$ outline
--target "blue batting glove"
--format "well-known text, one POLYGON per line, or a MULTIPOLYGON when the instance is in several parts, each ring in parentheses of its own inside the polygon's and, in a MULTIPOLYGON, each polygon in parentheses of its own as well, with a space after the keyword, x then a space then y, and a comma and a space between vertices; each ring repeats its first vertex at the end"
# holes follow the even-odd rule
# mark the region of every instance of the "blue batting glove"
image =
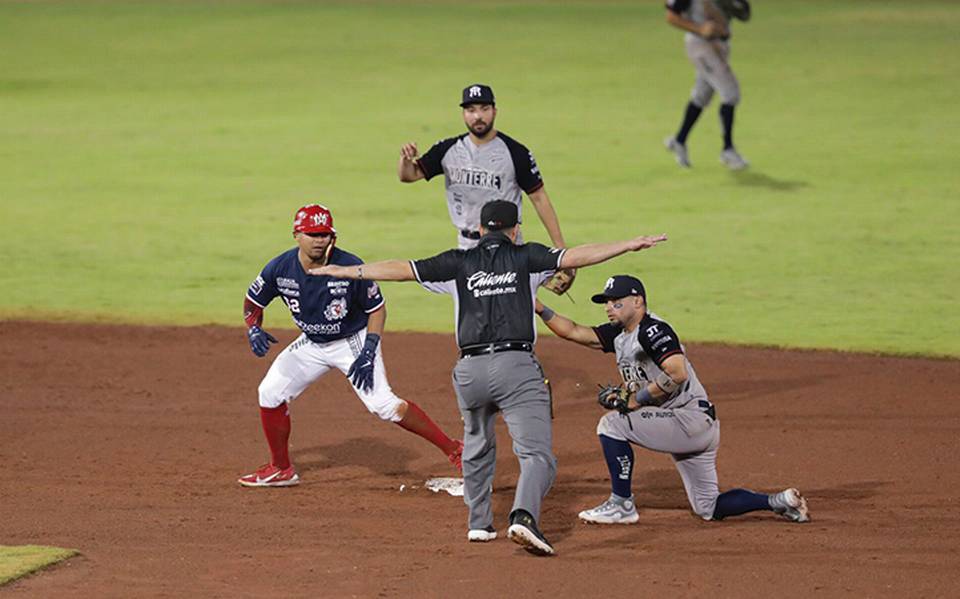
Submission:
POLYGON ((277 343, 277 339, 256 325, 249 327, 247 334, 252 352, 259 357, 264 357, 268 352, 270 347, 270 343, 277 343))
POLYGON ((369 392, 373 390, 374 382, 374 364, 378 345, 380 341, 380 336, 376 334, 367 333, 364 346, 360 353, 349 369, 347 375, 355 387, 369 392))

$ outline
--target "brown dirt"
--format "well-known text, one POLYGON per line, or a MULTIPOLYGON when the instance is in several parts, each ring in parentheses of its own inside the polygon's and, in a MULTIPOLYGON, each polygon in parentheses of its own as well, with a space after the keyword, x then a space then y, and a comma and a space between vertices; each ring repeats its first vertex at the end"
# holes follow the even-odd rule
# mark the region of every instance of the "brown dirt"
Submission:
MULTIPOLYGON (((417 488, 427 477, 452 475, 442 455, 427 443, 367 413, 339 374, 327 375, 293 405, 293 454, 305 484, 291 489, 244 489, 233 480, 266 459, 260 428, 254 388, 270 363, 251 356, 241 329, 63 325, 0 322, 0 458, 7 468, 0 482, 0 544, 52 544, 80 549, 82 557, 2 588, 11 596, 76 597, 289 596, 293 597, 488 596, 608 596, 652 592, 662 596, 956 596, 960 545, 960 470, 956 463, 960 425, 960 362, 698 345, 687 348, 725 426, 719 466, 721 485, 773 490, 794 484, 809 498, 814 522, 794 525, 766 513, 706 524, 690 515, 680 481, 668 457, 639 450, 635 487, 642 510, 639 526, 591 527, 576 522, 576 513, 607 495, 606 471, 595 436, 594 384, 616 377, 609 357, 546 337, 537 350, 553 384, 557 409, 555 439, 560 475, 545 503, 542 527, 560 553, 553 559, 534 558, 503 538, 487 545, 467 544, 462 500, 417 488)), ((455 349, 449 336, 392 333, 383 341, 391 382, 398 395, 418 401, 448 432, 460 432, 449 376, 455 349)), ((506 434, 501 434, 495 500, 497 528, 504 529, 517 471, 506 434)))

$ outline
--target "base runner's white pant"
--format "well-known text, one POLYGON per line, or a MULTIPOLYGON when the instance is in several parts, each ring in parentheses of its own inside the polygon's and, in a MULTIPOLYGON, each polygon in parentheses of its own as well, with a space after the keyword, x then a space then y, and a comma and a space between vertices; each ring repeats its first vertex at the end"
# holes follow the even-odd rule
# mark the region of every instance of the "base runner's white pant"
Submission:
MULTIPOLYGON (((346 374, 363 347, 366 336, 366 328, 349 337, 326 343, 315 343, 302 334, 278 355, 259 386, 259 405, 266 408, 274 408, 297 398, 306 388, 329 370, 335 368, 346 374)), ((401 420, 396 412, 403 401, 394 394, 388 382, 379 346, 374 365, 373 389, 369 391, 360 390, 351 385, 357 395, 369 411, 382 419, 397 422, 401 420)))

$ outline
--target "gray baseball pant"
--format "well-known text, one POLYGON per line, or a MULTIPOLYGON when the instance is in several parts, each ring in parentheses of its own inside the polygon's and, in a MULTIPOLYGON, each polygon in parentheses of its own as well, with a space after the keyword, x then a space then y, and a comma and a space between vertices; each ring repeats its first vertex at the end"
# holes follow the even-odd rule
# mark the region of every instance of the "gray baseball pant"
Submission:
POLYGON ((729 65, 730 46, 729 41, 713 40, 706 40, 693 34, 685 35, 685 47, 689 59, 696 69, 696 78, 694 86, 691 92, 691 102, 697 106, 704 108, 709 104, 715 91, 719 93, 723 104, 737 105, 741 97, 738 80, 729 65))
POLYGON ((612 411, 602 417, 597 428, 597 433, 615 439, 630 442, 654 451, 671 454, 684 485, 690 506, 695 513, 705 520, 712 519, 719 493, 716 460, 720 437, 720 425, 703 411, 693 408, 666 409, 654 407, 644 407, 625 416, 612 411))
POLYGON ((465 357, 459 360, 453 371, 453 380, 464 425, 463 473, 464 477, 464 501, 469 510, 468 525, 470 529, 482 529, 493 524, 491 497, 496 458, 495 416, 500 411, 513 441, 513 450, 519 461, 520 471, 512 510, 527 510, 539 523, 541 503, 553 483, 556 473, 556 459, 552 451, 552 429, 550 397, 540 364, 532 353, 508 351, 492 354, 465 357))

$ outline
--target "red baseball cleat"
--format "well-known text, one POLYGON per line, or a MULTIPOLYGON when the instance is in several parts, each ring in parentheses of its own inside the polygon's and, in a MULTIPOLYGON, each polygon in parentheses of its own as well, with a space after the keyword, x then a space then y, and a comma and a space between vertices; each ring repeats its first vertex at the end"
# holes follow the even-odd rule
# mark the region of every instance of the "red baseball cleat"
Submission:
POLYGON ((450 462, 458 471, 462 475, 463 470, 462 465, 463 442, 459 440, 455 440, 456 447, 455 447, 454 451, 447 455, 450 462))
POLYGON ((243 476, 237 480, 241 485, 249 487, 279 487, 294 486, 300 483, 299 477, 292 465, 285 469, 281 469, 271 464, 262 465, 256 472, 243 476))

